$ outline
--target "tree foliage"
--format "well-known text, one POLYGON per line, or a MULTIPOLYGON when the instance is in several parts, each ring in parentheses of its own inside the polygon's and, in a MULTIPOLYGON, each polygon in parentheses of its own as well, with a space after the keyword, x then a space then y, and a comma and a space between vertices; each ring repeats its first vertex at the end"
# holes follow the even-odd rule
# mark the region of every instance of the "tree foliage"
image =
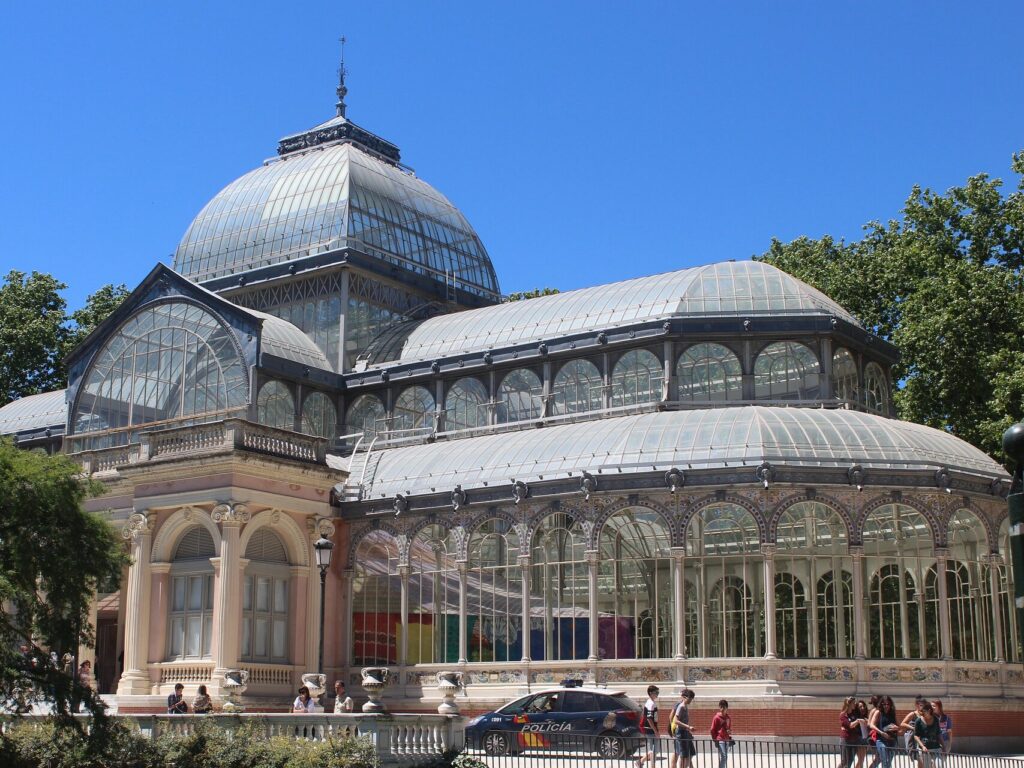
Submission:
POLYGON ((5 607, 0 613, 0 707, 17 710, 40 698, 54 702, 58 712, 65 713, 71 700, 80 696, 92 704, 90 693, 72 689, 72 680, 62 669, 63 653, 77 654, 78 638, 91 642, 92 636, 88 621, 89 603, 101 584, 117 582, 127 558, 110 525, 97 514, 85 512, 82 505, 87 496, 99 492, 100 486, 80 479, 80 468, 66 457, 16 449, 11 441, 0 439, 0 602, 5 607))
POLYGON ((25 396, 62 388, 66 381, 65 359, 68 353, 122 302, 129 292, 125 286, 106 285, 88 297, 85 306, 69 315, 65 301, 61 295, 66 286, 47 273, 10 271, 0 286, 0 405, 25 396))
MULTIPOLYGON (((893 374, 901 386, 894 396, 899 417, 949 431, 1001 460, 1001 436, 1006 427, 1024 417, 1024 195, 1024 178, 1010 194, 1003 194, 1002 181, 980 174, 942 194, 915 186, 897 219, 866 224, 864 238, 850 244, 825 236, 818 240, 802 237, 786 244, 775 240, 760 258, 820 289, 858 317, 867 328, 899 347, 902 357, 893 374)), ((1013 156, 1012 172, 1024 175, 1024 152, 1013 156)))
POLYGON ((519 301, 542 296, 554 295, 560 293, 560 290, 556 288, 545 287, 543 288, 536 288, 528 291, 518 292, 514 292, 508 295, 507 300, 509 302, 519 301))

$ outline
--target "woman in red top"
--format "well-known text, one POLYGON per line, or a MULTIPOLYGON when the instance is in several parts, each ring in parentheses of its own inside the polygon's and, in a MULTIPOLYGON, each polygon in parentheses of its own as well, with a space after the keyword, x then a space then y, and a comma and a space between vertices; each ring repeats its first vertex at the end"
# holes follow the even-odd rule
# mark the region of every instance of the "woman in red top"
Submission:
POLYGON ((856 715, 857 702, 855 697, 850 696, 845 699, 840 715, 840 735, 842 750, 839 768, 848 768, 858 756, 858 752, 863 740, 860 727, 863 720, 856 715))
POLYGON ((714 741, 719 752, 719 768, 727 768, 729 750, 734 744, 731 732, 731 718, 728 713, 728 702, 724 699, 719 702, 719 711, 714 715, 711 725, 711 736, 714 741))

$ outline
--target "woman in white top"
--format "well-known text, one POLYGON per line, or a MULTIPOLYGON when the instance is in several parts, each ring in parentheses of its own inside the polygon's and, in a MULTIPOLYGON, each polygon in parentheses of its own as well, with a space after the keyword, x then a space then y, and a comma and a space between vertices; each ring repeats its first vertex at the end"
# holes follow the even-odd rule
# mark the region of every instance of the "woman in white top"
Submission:
POLYGON ((311 697, 308 687, 302 686, 299 690, 299 694, 294 701, 292 707, 292 712, 299 713, 314 713, 315 702, 311 697))

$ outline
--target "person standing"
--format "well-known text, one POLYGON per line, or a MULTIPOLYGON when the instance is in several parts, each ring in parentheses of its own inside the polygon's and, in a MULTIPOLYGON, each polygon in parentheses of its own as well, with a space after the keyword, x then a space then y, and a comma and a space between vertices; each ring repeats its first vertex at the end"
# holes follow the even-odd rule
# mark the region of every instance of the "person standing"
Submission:
POLYGON ((334 682, 335 698, 333 712, 337 714, 347 713, 351 713, 354 708, 353 700, 346 693, 345 683, 339 679, 334 682))
POLYGON ((174 687, 174 692, 167 697, 167 714, 188 714, 188 705, 183 696, 184 685, 178 682, 174 687))
POLYGON ((944 712, 941 700, 934 700, 932 705, 939 722, 943 748, 943 752, 947 754, 951 753, 953 733, 953 722, 952 717, 944 712))
POLYGON ((641 723, 641 731, 644 735, 646 743, 646 752, 640 757, 635 760, 636 767, 640 768, 644 762, 654 763, 657 757, 659 736, 658 727, 658 711, 657 702, 659 694, 659 688, 653 684, 647 688, 648 698, 643 707, 641 723))
POLYGON ((921 707, 920 715, 915 722, 913 736, 919 751, 919 765, 923 768, 941 768, 944 755, 939 722, 930 702, 924 701, 921 707))
POLYGON ((859 747, 861 743, 860 718, 856 717, 857 707, 856 697, 848 696, 844 701, 839 717, 841 749, 841 760, 838 768, 849 768, 857 757, 859 747))
POLYGON ((712 720, 710 733, 719 753, 719 768, 727 768, 729 753, 734 744, 731 727, 731 717, 728 712, 729 706, 727 700, 722 699, 719 703, 719 708, 712 720))
POLYGON ((693 735, 693 728, 690 724, 688 706, 693 700, 695 695, 692 690, 685 688, 680 693, 681 701, 674 706, 670 722, 670 732, 674 740, 674 751, 670 761, 670 768, 689 768, 693 757, 696 753, 693 735))
POLYGON ((878 705, 869 718, 869 725, 878 757, 878 764, 883 768, 890 768, 893 752, 897 744, 897 738, 900 728, 896 721, 895 706, 892 697, 886 695, 879 698, 878 705))

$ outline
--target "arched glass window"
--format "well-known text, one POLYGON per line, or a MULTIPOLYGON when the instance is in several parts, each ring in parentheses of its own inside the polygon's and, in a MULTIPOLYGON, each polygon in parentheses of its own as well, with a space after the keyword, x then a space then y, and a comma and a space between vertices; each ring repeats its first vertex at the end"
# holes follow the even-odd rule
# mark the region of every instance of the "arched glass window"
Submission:
POLYGON ((698 655, 705 657, 742 657, 761 656, 763 645, 763 604, 756 598, 764 593, 763 564, 757 523, 748 511, 737 505, 725 503, 705 507, 690 521, 686 536, 685 580, 696 585, 698 605, 698 655))
POLYGON ((539 418, 542 413, 542 383, 537 374, 528 369, 515 369, 506 375, 499 386, 496 419, 498 423, 505 423, 539 418))
POLYGON ((998 567, 999 599, 1003 640, 1002 646, 1008 662, 1018 662, 1024 659, 1024 648, 1022 648, 1017 624, 1018 615, 1014 605, 1015 587, 1012 574, 1009 526, 1008 518, 1004 517, 1000 527, 999 538, 1000 558, 1001 562, 998 567))
POLYGON ((335 436, 337 416, 337 412, 333 402, 327 394, 320 392, 312 392, 304 399, 302 409, 302 431, 307 434, 328 438, 335 436))
POLYGON ((740 363, 735 354, 725 346, 718 344, 704 343, 688 347, 679 357, 676 369, 677 383, 677 399, 686 402, 697 402, 742 400, 742 371, 740 363))
POLYGON ((508 522, 502 519, 491 519, 479 526, 470 537, 468 552, 467 633, 469 661, 519 662, 523 657, 522 592, 522 572, 518 560, 521 549, 519 536, 508 522))
POLYGON ((948 530, 949 558, 946 565, 952 655, 956 659, 986 661, 995 659, 995 641, 993 623, 995 597, 992 593, 988 538, 984 525, 974 513, 966 509, 959 509, 951 517, 948 530))
POLYGON ((426 527, 415 536, 410 547, 408 663, 456 663, 459 658, 459 573, 456 559, 458 554, 454 537, 442 526, 434 524, 426 527))
POLYGON ((213 613, 213 567, 209 559, 215 556, 215 545, 210 533, 202 526, 194 526, 187 531, 178 542, 172 560, 170 580, 168 659, 209 659, 211 654, 213 613))
POLYGON ((856 406, 859 400, 858 374, 856 362, 852 354, 846 348, 838 348, 833 355, 832 368, 832 381, 833 397, 837 400, 856 406))
POLYGON ((262 385, 259 391, 257 403, 257 420, 262 424, 280 429, 292 430, 294 426, 294 400, 291 392, 287 385, 277 380, 269 380, 262 385))
POLYGON ((456 381, 449 388, 445 398, 445 430, 450 431, 474 428, 488 425, 488 393, 486 387, 476 378, 467 377, 456 381))
POLYGON ((886 375, 882 369, 877 363, 871 362, 865 368, 865 406, 871 412, 887 416, 889 412, 889 395, 886 375))
POLYGON ((247 661, 271 663, 286 663, 288 659, 289 597, 289 565, 286 550, 280 538, 272 530, 261 528, 253 534, 246 548, 245 557, 249 562, 246 567, 243 586, 241 641, 241 658, 247 661))
POLYGON ((354 663, 364 665, 385 665, 397 663, 397 641, 401 625, 401 592, 397 542, 386 531, 374 530, 367 534, 357 545, 354 561, 352 621, 354 663))
POLYGON ((642 508, 632 508, 613 514, 602 528, 599 541, 600 561, 598 575, 598 643, 600 658, 672 658, 674 617, 671 575, 670 534, 666 521, 658 513, 642 508))
POLYGON ((803 344, 792 342, 779 342, 768 345, 758 356, 754 368, 755 397, 760 400, 817 400, 820 395, 820 380, 818 359, 812 350, 803 344))
POLYGON ((853 658, 854 630, 852 586, 852 563, 849 558, 847 528, 841 517, 829 507, 818 502, 808 501, 793 504, 782 513, 776 531, 776 572, 792 576, 806 595, 806 601, 801 601, 797 588, 779 591, 780 580, 776 578, 776 625, 778 652, 780 656, 839 658, 853 658))
POLYGON ((664 377, 664 370, 661 362, 656 355, 646 349, 627 351, 616 363, 613 369, 611 386, 613 406, 622 406, 661 401, 664 377))
POLYGON ((589 654, 589 569, 585 558, 586 540, 582 527, 565 513, 555 512, 543 520, 534 538, 530 587, 531 595, 531 660, 566 660, 587 659, 589 654))
POLYGON ((372 440, 377 434, 386 430, 386 411, 380 399, 373 395, 366 394, 358 397, 349 407, 347 412, 345 434, 352 434, 363 432, 365 440, 372 440))
POLYGON ((925 589, 927 572, 934 567, 933 537, 928 522, 919 512, 905 505, 891 504, 872 511, 864 523, 863 538, 866 560, 865 576, 868 580, 869 622, 869 654, 875 658, 934 658, 938 656, 937 595, 925 589))
POLYGON ((554 379, 552 394, 553 398, 552 414, 557 415, 579 413, 598 410, 603 407, 603 381, 597 367, 589 360, 577 359, 566 362, 558 371, 554 379))
POLYGON ((394 410, 394 430, 429 430, 433 428, 435 405, 434 399, 430 392, 424 386, 410 386, 403 390, 395 401, 394 410))
POLYGON ((249 399, 247 368, 240 355, 233 332, 205 308, 182 301, 171 301, 142 309, 123 323, 97 354, 82 381, 71 424, 74 434, 101 433, 90 439, 76 441, 76 447, 94 449, 129 443, 133 438, 133 428, 186 419, 222 418, 227 413, 244 409, 249 399))

